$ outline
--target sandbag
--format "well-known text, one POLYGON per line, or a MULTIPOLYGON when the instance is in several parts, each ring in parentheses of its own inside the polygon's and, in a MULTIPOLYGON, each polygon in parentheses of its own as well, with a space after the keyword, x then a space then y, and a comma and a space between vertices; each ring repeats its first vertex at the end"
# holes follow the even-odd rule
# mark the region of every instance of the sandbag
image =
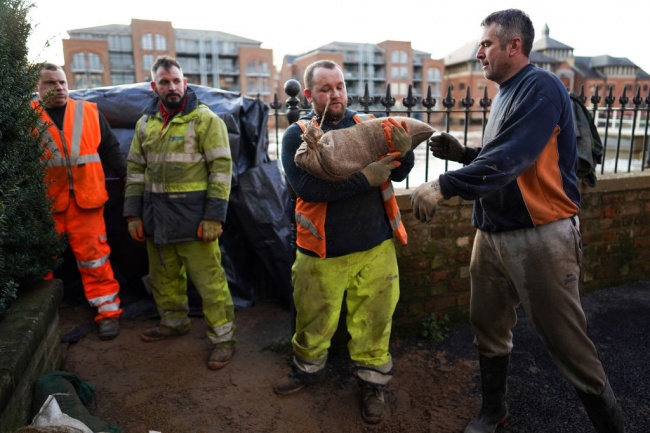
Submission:
MULTIPOLYGON (((294 158, 296 165, 314 176, 327 181, 335 182, 343 180, 390 152, 382 124, 385 119, 377 118, 354 125, 349 128, 324 132, 312 122, 308 123, 303 134, 303 142, 299 147, 294 158)), ((412 140, 412 150, 433 135, 436 130, 428 124, 413 118, 398 117, 399 123, 405 121, 412 140)))

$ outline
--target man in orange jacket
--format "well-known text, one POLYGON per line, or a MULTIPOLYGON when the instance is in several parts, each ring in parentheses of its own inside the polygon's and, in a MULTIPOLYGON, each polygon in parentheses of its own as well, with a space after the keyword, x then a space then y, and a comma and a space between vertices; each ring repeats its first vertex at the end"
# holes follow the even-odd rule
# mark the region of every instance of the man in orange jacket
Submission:
MULTIPOLYGON (((48 185, 48 194, 52 199, 52 209, 57 232, 66 235, 77 262, 87 300, 97 310, 95 321, 99 328, 99 338, 103 340, 114 339, 119 333, 118 319, 121 313, 119 294, 119 284, 115 278, 109 259, 110 254, 103 212, 108 196, 102 164, 102 160, 124 181, 126 174, 126 159, 120 150, 119 143, 106 120, 99 112, 96 104, 85 101, 76 101, 69 98, 66 77, 62 67, 46 62, 41 69, 37 90, 41 101, 32 101, 32 106, 40 114, 42 122, 46 125, 44 157, 46 164, 45 180, 48 185)), ((53 278, 51 273, 46 279, 53 278)))

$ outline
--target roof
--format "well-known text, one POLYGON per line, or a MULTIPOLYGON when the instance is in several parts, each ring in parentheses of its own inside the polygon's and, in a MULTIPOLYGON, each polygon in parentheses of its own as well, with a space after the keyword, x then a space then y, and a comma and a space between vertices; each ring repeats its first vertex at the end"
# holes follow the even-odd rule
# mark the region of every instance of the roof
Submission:
POLYGON ((463 63, 470 61, 476 60, 475 56, 478 49, 478 44, 474 41, 475 42, 469 42, 462 46, 445 57, 444 60, 445 65, 448 66, 463 63))
POLYGON ((576 56, 574 59, 573 69, 577 72, 584 77, 588 79, 604 79, 606 76, 590 67, 591 57, 580 57, 576 56))
POLYGON ((539 51, 551 49, 573 50, 574 48, 570 46, 558 41, 554 39, 549 36, 550 30, 547 23, 542 30, 542 37, 533 43, 532 51, 539 51))
MULTIPOLYGON (((222 41, 236 42, 242 44, 248 44, 260 46, 263 42, 255 40, 219 31, 209 30, 184 29, 178 28, 173 30, 175 38, 185 38, 190 39, 194 38, 215 39, 222 41)), ((106 25, 69 30, 66 32, 71 36, 87 33, 100 35, 123 34, 131 34, 131 24, 110 24, 106 25)))

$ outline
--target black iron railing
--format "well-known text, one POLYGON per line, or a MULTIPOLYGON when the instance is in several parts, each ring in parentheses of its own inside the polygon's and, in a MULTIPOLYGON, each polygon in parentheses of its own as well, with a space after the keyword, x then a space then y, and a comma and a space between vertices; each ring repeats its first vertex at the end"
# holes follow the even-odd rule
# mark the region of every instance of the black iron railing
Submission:
MULTIPOLYGON (((650 90, 645 97, 641 97, 641 91, 638 87, 631 103, 625 89, 618 100, 619 105, 614 107, 616 100, 611 87, 603 102, 597 90, 588 100, 582 88, 578 98, 586 105, 595 121, 603 146, 602 158, 596 169, 597 173, 618 172, 621 161, 626 160, 626 172, 640 172, 648 168, 650 137, 650 90)), ((348 107, 353 110, 378 116, 400 115, 417 118, 439 129, 455 135, 465 145, 480 146, 490 110, 491 101, 485 88, 482 98, 477 101, 471 97, 470 87, 466 88, 466 96, 457 102, 452 96, 451 86, 447 89, 447 96, 438 100, 429 86, 426 97, 414 97, 411 85, 408 89, 408 95, 399 102, 392 96, 390 84, 386 87, 386 95, 379 97, 370 95, 366 83, 364 96, 349 96, 348 107)), ((284 89, 288 97, 284 105, 279 102, 276 94, 270 106, 274 125, 271 129, 271 147, 279 156, 282 132, 286 126, 296 121, 302 113, 310 111, 311 107, 301 95, 301 87, 297 80, 288 80, 284 89)), ((416 148, 416 165, 402 187, 408 188, 427 181, 431 177, 453 168, 456 163, 438 160, 429 154, 424 145, 416 148)))

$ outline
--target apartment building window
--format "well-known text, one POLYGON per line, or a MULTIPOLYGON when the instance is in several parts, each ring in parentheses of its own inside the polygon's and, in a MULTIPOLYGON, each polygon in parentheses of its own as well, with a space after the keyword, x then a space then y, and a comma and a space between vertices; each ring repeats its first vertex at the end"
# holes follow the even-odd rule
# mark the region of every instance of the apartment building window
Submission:
POLYGON ((189 74, 195 73, 200 75, 201 71, 201 65, 199 59, 195 57, 190 57, 178 56, 177 59, 181 65, 182 69, 184 73, 189 74))
POLYGON ((199 44, 198 40, 186 39, 176 39, 176 51, 179 52, 186 53, 190 54, 199 52, 199 44))
POLYGON ((246 75, 269 75, 269 66, 267 62, 262 60, 256 59, 258 60, 252 60, 247 62, 246 69, 246 75))
POLYGON ((114 85, 132 84, 135 83, 135 76, 133 73, 117 72, 112 72, 111 77, 111 84, 114 85))
POLYGON ((406 96, 408 93, 408 86, 410 86, 406 83, 390 83, 391 88, 391 92, 393 96, 399 95, 400 96, 406 96))
POLYGON ((217 45, 218 52, 221 54, 237 54, 238 50, 237 51, 237 46, 235 43, 231 42, 219 41, 217 45))
POLYGON ((93 73, 102 73, 104 69, 102 64, 101 59, 98 55, 94 53, 84 52, 78 52, 73 54, 72 65, 72 72, 93 73))
POLYGON ((74 75, 75 89, 79 89, 100 87, 104 85, 102 80, 102 76, 98 74, 92 74, 87 72, 85 73, 75 73, 74 75))
POLYGON ((133 50, 132 38, 128 35, 108 35, 108 43, 109 51, 132 52, 133 50))
POLYGON ((400 50, 396 50, 391 53, 391 62, 394 64, 408 64, 408 53, 404 51, 400 50))
POLYGON ((428 68, 426 72, 426 79, 427 83, 431 88, 432 93, 432 97, 437 98, 441 96, 442 72, 437 68, 428 68))
POLYGON ((166 51, 167 49, 167 41, 165 36, 161 34, 156 34, 155 37, 155 49, 159 51, 166 51))
POLYGON ((406 66, 392 66, 391 69, 391 77, 392 79, 403 80, 407 80, 409 76, 408 73, 408 67, 406 66))
POLYGON ((134 68, 133 56, 129 53, 109 53, 109 59, 110 67, 111 71, 118 70, 133 70, 134 68))
POLYGON ((153 65, 154 61, 154 55, 152 54, 144 54, 143 57, 143 68, 145 71, 149 71, 153 65))
POLYGON ((219 61, 219 73, 236 73, 237 71, 236 65, 234 59, 226 59, 220 58, 219 61))
POLYGON ((141 49, 144 50, 152 50, 154 49, 153 40, 153 35, 149 33, 147 34, 143 34, 141 37, 141 49))
POLYGON ((270 92, 269 78, 265 77, 247 77, 247 94, 251 95, 255 95, 260 94, 260 95, 269 94, 270 92))

